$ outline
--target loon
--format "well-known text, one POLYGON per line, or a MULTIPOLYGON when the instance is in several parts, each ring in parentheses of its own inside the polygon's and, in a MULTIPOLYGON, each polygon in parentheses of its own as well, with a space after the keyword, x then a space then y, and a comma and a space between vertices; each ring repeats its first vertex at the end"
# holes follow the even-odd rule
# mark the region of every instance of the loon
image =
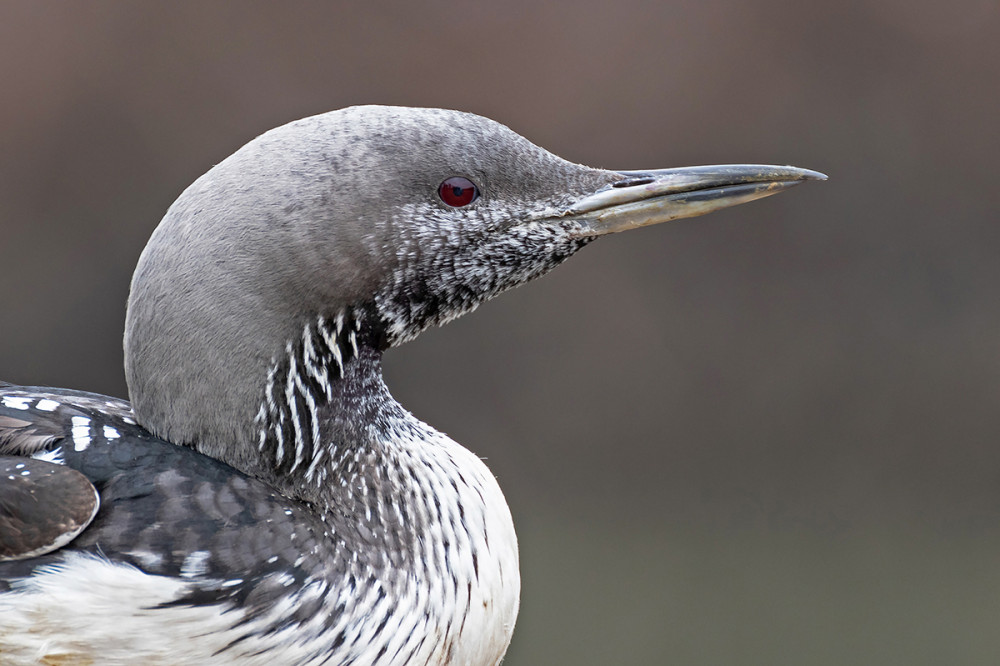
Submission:
POLYGON ((196 180, 170 207, 139 258, 128 299, 124 343, 129 402, 82 391, 0 384, 0 662, 7 664, 63 663, 416 664, 498 664, 508 648, 520 602, 518 550, 512 519, 499 485, 480 458, 407 412, 392 398, 381 377, 382 352, 472 310, 487 299, 547 272, 601 235, 713 211, 773 194, 824 174, 786 166, 731 165, 636 171, 600 170, 567 162, 484 116, 448 110, 360 105, 310 117, 265 132, 196 180))

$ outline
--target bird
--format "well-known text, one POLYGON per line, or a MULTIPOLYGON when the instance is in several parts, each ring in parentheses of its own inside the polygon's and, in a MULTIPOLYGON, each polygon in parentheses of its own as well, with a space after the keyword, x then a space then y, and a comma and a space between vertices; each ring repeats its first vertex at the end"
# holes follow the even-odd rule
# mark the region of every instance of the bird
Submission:
POLYGON ((76 390, 0 384, 0 660, 4 664, 64 663, 419 664, 499 664, 510 642, 521 598, 518 547, 511 515, 497 480, 478 456, 409 413, 389 394, 380 370, 383 352, 475 309, 486 300, 546 273, 601 236, 742 204, 826 175, 797 167, 747 164, 622 171, 586 167, 557 157, 494 120, 460 111, 367 105, 350 107, 297 120, 260 135, 194 181, 169 208, 137 261, 127 305, 123 350, 129 401, 76 390))

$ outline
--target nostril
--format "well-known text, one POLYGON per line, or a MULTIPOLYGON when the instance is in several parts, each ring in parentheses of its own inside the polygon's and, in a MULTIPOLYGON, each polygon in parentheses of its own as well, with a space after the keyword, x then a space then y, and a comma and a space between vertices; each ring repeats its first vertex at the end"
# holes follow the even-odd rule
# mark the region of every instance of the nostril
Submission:
POLYGON ((656 180, 652 177, 637 177, 635 178, 631 178, 613 183, 612 187, 617 188, 623 188, 649 184, 656 180))

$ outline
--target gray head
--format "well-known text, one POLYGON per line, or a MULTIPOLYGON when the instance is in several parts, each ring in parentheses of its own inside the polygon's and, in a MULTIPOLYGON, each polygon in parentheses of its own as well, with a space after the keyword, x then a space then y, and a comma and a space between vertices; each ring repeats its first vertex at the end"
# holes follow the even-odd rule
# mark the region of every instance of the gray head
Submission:
POLYGON ((788 167, 730 166, 619 173, 572 164, 538 147, 496 122, 471 114, 442 110, 368 106, 348 108, 296 121, 259 136, 195 182, 174 203, 142 252, 132 283, 125 333, 126 374, 133 405, 141 422, 154 433, 173 442, 191 445, 252 473, 256 434, 254 423, 274 360, 314 322, 327 322, 336 339, 339 321, 351 328, 350 345, 380 351, 460 315, 502 291, 545 273, 600 234, 702 213, 763 196, 820 174, 788 167))

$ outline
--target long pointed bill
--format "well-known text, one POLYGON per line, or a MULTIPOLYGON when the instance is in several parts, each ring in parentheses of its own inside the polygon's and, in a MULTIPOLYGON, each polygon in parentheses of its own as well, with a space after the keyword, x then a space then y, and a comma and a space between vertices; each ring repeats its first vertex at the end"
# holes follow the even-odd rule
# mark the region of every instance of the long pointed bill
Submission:
POLYGON ((819 172, 788 166, 756 165, 714 165, 645 171, 621 171, 622 179, 580 200, 565 212, 560 218, 582 222, 580 236, 597 236, 655 224, 675 219, 698 216, 772 195, 807 180, 826 180, 826 176, 819 172))

